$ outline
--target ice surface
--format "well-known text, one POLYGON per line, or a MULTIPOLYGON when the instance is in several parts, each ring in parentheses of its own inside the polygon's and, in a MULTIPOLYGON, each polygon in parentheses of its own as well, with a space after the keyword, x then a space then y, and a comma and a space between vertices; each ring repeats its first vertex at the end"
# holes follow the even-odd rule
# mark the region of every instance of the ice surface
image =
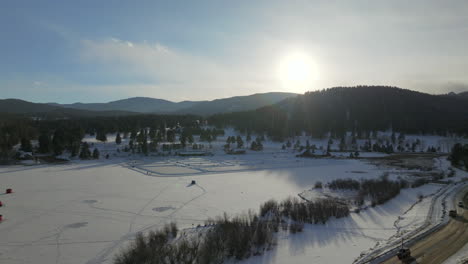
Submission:
MULTIPOLYGON (((4 218, 0 225, 0 262, 5 264, 14 263, 111 263, 114 254, 131 241, 137 232, 143 232, 160 227, 167 222, 176 221, 181 228, 193 227, 203 223, 207 218, 221 215, 225 212, 231 215, 258 209, 260 204, 272 198, 280 200, 310 190, 317 181, 327 182, 339 178, 371 178, 381 176, 382 170, 364 161, 347 159, 304 159, 295 157, 296 153, 278 150, 281 145, 265 144, 265 151, 261 153, 252 152, 236 156, 218 154, 214 156, 193 158, 181 157, 125 157, 128 153, 121 153, 119 158, 112 156, 109 160, 87 161, 72 160, 69 164, 0 167, 0 188, 13 188, 14 194, 0 194, 0 199, 5 205, 0 211, 4 218), (197 181, 195 185, 190 184, 192 180, 197 181)), ((395 234, 399 228, 414 228, 428 206, 425 200, 407 211, 417 200, 417 194, 429 195, 441 187, 437 185, 427 185, 419 188, 403 190, 401 194, 387 203, 343 219, 333 219, 325 225, 306 225, 304 233, 293 235, 279 234, 278 247, 262 256, 251 258, 244 263, 349 263, 363 251, 395 234)), ((109 153, 115 146, 114 142, 100 143, 94 145, 109 153)), ((223 142, 214 142, 219 145, 223 142)))

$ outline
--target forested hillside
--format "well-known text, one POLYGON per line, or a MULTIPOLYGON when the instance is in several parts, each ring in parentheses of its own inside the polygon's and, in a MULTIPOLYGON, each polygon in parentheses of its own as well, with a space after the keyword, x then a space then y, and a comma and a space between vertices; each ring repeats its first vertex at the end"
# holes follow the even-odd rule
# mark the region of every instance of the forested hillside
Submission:
POLYGON ((252 111, 215 115, 209 119, 210 123, 219 126, 234 125, 237 129, 264 132, 277 139, 300 133, 304 131, 315 136, 323 136, 327 131, 335 135, 340 135, 346 131, 354 131, 360 135, 376 130, 386 130, 391 129, 407 133, 423 133, 444 134, 448 132, 454 132, 462 134, 468 132, 468 101, 462 97, 455 97, 432 95, 394 87, 380 86, 360 86, 356 87, 338 87, 307 93, 301 96, 283 101, 277 104, 252 111))

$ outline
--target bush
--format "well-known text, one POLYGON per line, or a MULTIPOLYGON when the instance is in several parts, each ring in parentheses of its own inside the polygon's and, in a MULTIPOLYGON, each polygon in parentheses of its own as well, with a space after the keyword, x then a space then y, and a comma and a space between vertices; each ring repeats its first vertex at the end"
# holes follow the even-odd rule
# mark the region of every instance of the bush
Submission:
POLYGON ((361 185, 359 181, 353 179, 347 178, 349 179, 337 179, 332 181, 328 184, 329 188, 334 190, 339 189, 358 190, 360 189, 361 185))
POLYGON ((382 204, 391 199, 400 193, 402 186, 401 182, 397 181, 393 181, 389 180, 387 175, 384 175, 378 179, 369 179, 361 181, 361 186, 360 195, 363 197, 369 197, 371 200, 371 205, 374 206, 382 204))
POLYGON ((264 217, 269 213, 272 215, 278 215, 279 211, 279 206, 276 200, 271 199, 260 206, 260 216, 264 217))
POLYGON ((246 214, 230 218, 226 214, 214 220, 209 218, 205 223, 207 230, 200 235, 176 240, 178 229, 175 223, 167 224, 160 230, 151 232, 146 236, 139 234, 129 247, 120 252, 114 260, 114 264, 155 263, 161 263, 165 264, 178 263, 208 264, 220 263, 229 258, 240 260, 247 258, 253 255, 258 255, 271 248, 275 241, 273 233, 278 232, 280 224, 284 231, 289 230, 292 234, 304 231, 304 223, 324 223, 331 217, 343 217, 349 215, 349 209, 346 204, 334 199, 324 199, 313 202, 302 201, 296 198, 288 198, 279 203, 274 200, 269 200, 260 206, 260 216, 250 211, 246 214))

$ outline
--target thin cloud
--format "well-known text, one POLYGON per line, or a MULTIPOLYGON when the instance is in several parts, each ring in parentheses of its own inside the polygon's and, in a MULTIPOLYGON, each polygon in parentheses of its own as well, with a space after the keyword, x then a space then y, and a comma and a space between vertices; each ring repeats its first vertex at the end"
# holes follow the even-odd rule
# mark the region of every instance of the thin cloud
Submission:
POLYGON ((81 58, 85 62, 102 64, 109 66, 109 70, 126 70, 131 69, 140 73, 145 73, 149 76, 154 76, 157 80, 172 81, 170 80, 188 81, 199 80, 205 78, 216 79, 216 76, 227 74, 221 70, 221 66, 208 60, 180 52, 172 49, 159 43, 134 43, 113 38, 100 40, 82 40, 81 58))
POLYGON ((205 97, 208 90, 218 94, 232 94, 226 90, 231 89, 233 95, 240 93, 244 94, 249 93, 254 87, 263 86, 262 91, 267 91, 267 87, 271 88, 273 84, 270 76, 263 76, 243 65, 233 65, 223 64, 209 58, 196 56, 167 46, 160 43, 153 43, 145 42, 139 43, 113 38, 97 40, 86 39, 81 41, 81 50, 80 55, 82 62, 100 65, 112 73, 133 76, 142 76, 153 81, 158 88, 165 91, 174 90, 180 93, 189 92, 194 93, 205 92, 205 97), (259 84, 259 79, 268 81, 259 84))

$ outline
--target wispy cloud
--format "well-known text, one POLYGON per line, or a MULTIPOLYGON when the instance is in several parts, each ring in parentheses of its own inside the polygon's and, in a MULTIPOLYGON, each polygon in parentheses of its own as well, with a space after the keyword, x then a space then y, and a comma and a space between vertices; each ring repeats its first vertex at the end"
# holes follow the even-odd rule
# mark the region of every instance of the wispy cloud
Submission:
POLYGON ((215 79, 221 75, 226 75, 221 66, 209 60, 181 52, 170 48, 159 43, 134 43, 114 38, 99 40, 82 40, 81 58, 85 62, 103 64, 108 66, 112 66, 110 70, 118 70, 130 73, 142 73, 164 82, 171 81, 193 81, 207 79, 215 79))
POLYGON ((99 40, 86 39, 81 41, 81 50, 80 57, 84 63, 98 64, 117 74, 143 76, 147 79, 153 80, 155 85, 165 92, 174 88, 179 93, 189 92, 194 94, 205 93, 204 96, 210 98, 213 91, 215 91, 215 98, 223 95, 228 96, 239 94, 244 94, 271 89, 272 85, 272 77, 242 65, 230 65, 226 63, 220 63, 207 57, 196 56, 167 46, 160 43, 151 43, 147 42, 137 43, 115 38, 107 38, 99 40), (259 89, 259 85, 264 87, 259 89))

